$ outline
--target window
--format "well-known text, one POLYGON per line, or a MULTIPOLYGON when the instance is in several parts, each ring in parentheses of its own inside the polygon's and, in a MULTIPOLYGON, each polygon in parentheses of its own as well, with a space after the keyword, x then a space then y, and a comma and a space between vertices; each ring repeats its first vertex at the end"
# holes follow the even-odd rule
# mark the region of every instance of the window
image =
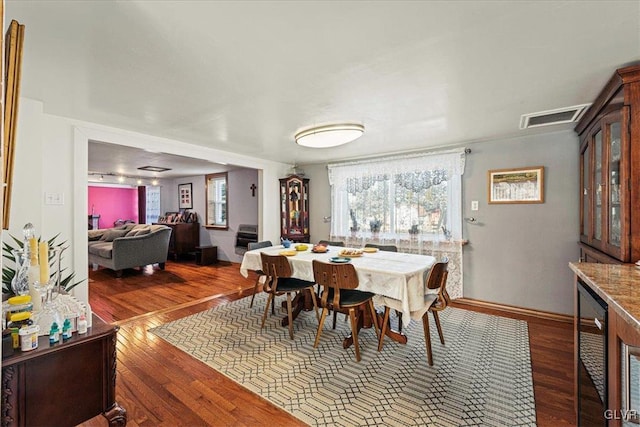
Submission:
POLYGON ((158 219, 161 213, 160 200, 161 191, 159 186, 146 186, 146 223, 150 224, 158 222, 158 219))
POLYGON ((206 227, 224 229, 228 228, 228 194, 227 173, 218 173, 206 175, 206 227))
POLYGON ((464 153, 460 151, 453 152, 389 158, 382 160, 349 163, 329 166, 330 182, 332 186, 332 236, 347 236, 355 233, 361 236, 379 236, 385 239, 399 239, 418 234, 423 238, 434 240, 447 239, 461 239, 461 176, 464 165, 464 153))

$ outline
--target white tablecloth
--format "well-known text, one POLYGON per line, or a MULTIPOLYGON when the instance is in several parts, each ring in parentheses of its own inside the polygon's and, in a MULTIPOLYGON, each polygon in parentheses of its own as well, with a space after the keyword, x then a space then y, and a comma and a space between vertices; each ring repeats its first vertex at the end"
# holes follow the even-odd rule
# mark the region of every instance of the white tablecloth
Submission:
MULTIPOLYGON (((424 274, 435 262, 435 258, 430 256, 404 253, 378 251, 374 253, 364 253, 363 256, 351 259, 359 278, 358 290, 367 291, 376 294, 374 303, 378 305, 386 305, 403 313, 403 323, 407 325, 413 314, 423 307, 424 295, 424 274)), ((313 281, 312 260, 316 259, 327 262, 343 248, 337 247, 330 247, 327 253, 317 254, 310 251, 312 245, 308 245, 310 250, 299 252, 294 256, 288 258, 292 268, 292 275, 297 278, 313 281)), ((247 278, 249 271, 261 269, 261 251, 274 256, 285 249, 281 246, 275 246, 245 252, 240 269, 240 273, 247 278)))

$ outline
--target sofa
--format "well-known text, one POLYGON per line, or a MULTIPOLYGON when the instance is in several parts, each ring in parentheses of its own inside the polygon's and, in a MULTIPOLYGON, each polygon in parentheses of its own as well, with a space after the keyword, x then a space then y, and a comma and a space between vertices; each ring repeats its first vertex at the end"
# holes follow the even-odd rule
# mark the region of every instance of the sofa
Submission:
POLYGON ((168 227, 163 225, 127 224, 122 226, 107 229, 89 230, 88 253, 89 263, 94 264, 114 270, 118 278, 122 276, 122 269, 140 267, 150 264, 158 263, 160 268, 164 269, 168 253, 168 248, 172 230, 168 227))

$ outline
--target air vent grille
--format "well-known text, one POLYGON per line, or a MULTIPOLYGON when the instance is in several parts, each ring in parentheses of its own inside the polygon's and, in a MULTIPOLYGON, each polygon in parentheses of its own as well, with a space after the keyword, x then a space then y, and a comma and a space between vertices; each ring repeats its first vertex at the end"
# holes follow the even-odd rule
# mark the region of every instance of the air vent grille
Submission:
POLYGON ((574 106, 539 112, 526 114, 522 114, 520 122, 520 129, 526 129, 536 127, 553 125, 577 122, 591 104, 583 104, 574 106))

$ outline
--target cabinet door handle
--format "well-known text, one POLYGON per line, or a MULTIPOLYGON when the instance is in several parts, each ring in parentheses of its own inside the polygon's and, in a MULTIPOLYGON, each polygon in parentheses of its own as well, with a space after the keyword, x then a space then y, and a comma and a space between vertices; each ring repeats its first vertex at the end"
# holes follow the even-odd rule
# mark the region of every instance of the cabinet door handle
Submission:
POLYGON ((630 397, 630 360, 629 347, 626 343, 622 343, 623 347, 623 355, 625 363, 625 380, 623 386, 623 391, 625 400, 622 406, 622 414, 628 414, 631 407, 630 397))

